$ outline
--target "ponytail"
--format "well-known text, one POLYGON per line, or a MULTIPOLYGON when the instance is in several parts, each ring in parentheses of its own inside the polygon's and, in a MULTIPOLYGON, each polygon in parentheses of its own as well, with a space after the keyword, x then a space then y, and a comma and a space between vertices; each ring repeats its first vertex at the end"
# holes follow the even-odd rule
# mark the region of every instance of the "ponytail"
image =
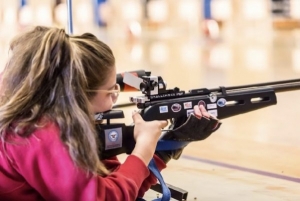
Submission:
POLYGON ((97 88, 104 83, 108 74, 114 65, 114 57, 110 48, 91 34, 84 34, 80 36, 68 36, 63 29, 40 27, 36 28, 15 38, 11 44, 12 57, 3 72, 2 89, 2 94, 0 100, 0 137, 4 139, 5 134, 13 122, 18 122, 14 130, 17 135, 19 130, 26 130, 26 133, 19 134, 25 137, 30 135, 37 127, 41 127, 40 122, 41 118, 47 118, 56 123, 60 129, 61 140, 68 146, 70 155, 73 160, 76 164, 89 172, 96 174, 107 175, 108 171, 100 161, 98 152, 100 144, 95 129, 93 115, 89 105, 90 94, 87 94, 87 89, 92 89, 97 88))

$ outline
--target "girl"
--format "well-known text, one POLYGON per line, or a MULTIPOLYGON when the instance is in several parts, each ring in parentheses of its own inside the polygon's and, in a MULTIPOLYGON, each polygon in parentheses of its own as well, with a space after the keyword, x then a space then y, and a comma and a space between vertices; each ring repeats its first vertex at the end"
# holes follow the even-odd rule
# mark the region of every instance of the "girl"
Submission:
MULTIPOLYGON (((168 122, 162 121, 144 122, 138 114, 132 114, 135 125, 134 136, 137 143, 132 153, 122 165, 115 158, 104 161, 99 161, 97 136, 95 129, 93 117, 95 113, 110 110, 117 97, 116 73, 114 56, 109 47, 90 34, 84 34, 80 36, 68 36, 63 29, 41 27, 37 27, 32 30, 16 38, 11 44, 11 57, 2 75, 0 110, 0 135, 1 139, 0 158, 0 194, 1 200, 123 200, 135 200, 138 194, 142 195, 150 187, 150 183, 156 182, 153 176, 146 179, 149 175, 147 166, 154 153, 155 147, 162 128, 166 126, 168 122), (141 186, 145 179, 146 187, 141 186)), ((156 157, 159 168, 164 168, 165 164, 156 157)))
MULTIPOLYGON (((167 121, 157 121, 145 122, 138 113, 133 113, 135 148, 122 165, 115 157, 108 160, 99 161, 99 144, 97 134, 95 130, 94 113, 110 110, 117 99, 119 88, 116 82, 116 75, 115 60, 111 49, 91 34, 85 34, 77 36, 68 36, 63 29, 41 27, 35 28, 15 38, 11 44, 11 56, 2 74, 1 85, 0 110, 0 200, 64 200, 78 200, 87 201, 91 200, 126 201, 132 201, 141 196, 156 182, 156 178, 149 172, 147 166, 153 155, 157 166, 161 170, 166 167, 165 162, 154 154, 156 145, 162 129, 167 125, 167 121)), ((197 112, 201 117, 201 112, 197 108, 197 112)))

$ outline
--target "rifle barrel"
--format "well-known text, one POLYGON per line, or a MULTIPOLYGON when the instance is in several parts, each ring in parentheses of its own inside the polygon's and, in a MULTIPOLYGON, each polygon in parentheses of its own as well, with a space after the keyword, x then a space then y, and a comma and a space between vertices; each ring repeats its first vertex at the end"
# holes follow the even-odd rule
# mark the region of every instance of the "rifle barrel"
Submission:
MULTIPOLYGON (((269 87, 273 89, 274 89, 275 92, 285 92, 289 91, 300 90, 300 79, 292 79, 290 80, 285 80, 273 82, 269 82, 253 84, 236 86, 229 87, 225 87, 225 88, 227 91, 234 90, 241 90, 252 89, 256 89, 260 87, 269 87)), ((219 88, 215 88, 217 89, 210 89, 210 91, 216 91, 221 92, 221 89, 219 88)))
POLYGON ((289 84, 275 86, 271 86, 274 90, 276 92, 285 92, 297 90, 300 90, 300 81, 299 83, 289 84))

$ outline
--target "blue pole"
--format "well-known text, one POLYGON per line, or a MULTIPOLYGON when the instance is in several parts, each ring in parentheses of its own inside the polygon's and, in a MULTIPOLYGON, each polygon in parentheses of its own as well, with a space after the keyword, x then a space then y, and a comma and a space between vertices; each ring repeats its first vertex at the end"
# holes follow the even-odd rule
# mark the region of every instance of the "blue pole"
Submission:
POLYGON ((99 26, 105 26, 105 21, 104 23, 103 19, 101 19, 99 9, 99 7, 101 4, 106 2, 106 0, 91 0, 93 1, 94 15, 94 20, 96 25, 99 26))
POLYGON ((204 11, 204 19, 211 19, 212 18, 211 13, 211 1, 213 0, 204 0, 204 7, 203 5, 204 11))
POLYGON ((26 0, 20 0, 20 7, 22 7, 26 5, 27 4, 26 0))
POLYGON ((72 11, 72 0, 67 0, 67 4, 68 16, 68 34, 73 34, 73 26, 72 11))

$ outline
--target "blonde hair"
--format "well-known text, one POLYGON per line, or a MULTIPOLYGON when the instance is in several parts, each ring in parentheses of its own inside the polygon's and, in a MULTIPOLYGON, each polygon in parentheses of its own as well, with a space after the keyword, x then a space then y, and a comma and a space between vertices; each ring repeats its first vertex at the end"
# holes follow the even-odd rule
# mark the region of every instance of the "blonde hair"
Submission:
POLYGON ((40 120, 45 117, 57 123, 60 129, 60 135, 61 139, 69 148, 69 152, 74 162, 79 166, 92 173, 104 175, 108 174, 108 170, 104 166, 99 159, 99 154, 100 146, 95 128, 95 124, 89 101, 96 93, 87 93, 87 89, 96 89, 105 83, 107 78, 115 64, 115 60, 112 51, 107 45, 100 41, 93 35, 89 33, 76 36, 68 36, 63 29, 43 27, 39 26, 18 36, 11 43, 11 49, 12 55, 7 64, 3 72, 2 77, 0 107, 0 136, 3 142, 5 139, 5 135, 14 123, 13 132, 24 137, 29 136, 39 125, 40 120), (19 134, 19 130, 25 130, 25 133, 19 134))

